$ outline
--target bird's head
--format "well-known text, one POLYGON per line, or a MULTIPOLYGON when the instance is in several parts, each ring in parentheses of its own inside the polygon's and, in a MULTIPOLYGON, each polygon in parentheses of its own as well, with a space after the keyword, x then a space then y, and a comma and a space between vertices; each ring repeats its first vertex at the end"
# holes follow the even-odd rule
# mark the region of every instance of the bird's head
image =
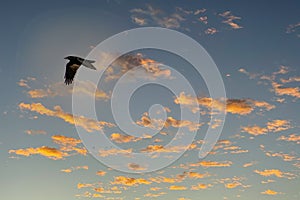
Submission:
POLYGON ((72 58, 71 57, 73 56, 68 56, 63 59, 71 60, 72 58))

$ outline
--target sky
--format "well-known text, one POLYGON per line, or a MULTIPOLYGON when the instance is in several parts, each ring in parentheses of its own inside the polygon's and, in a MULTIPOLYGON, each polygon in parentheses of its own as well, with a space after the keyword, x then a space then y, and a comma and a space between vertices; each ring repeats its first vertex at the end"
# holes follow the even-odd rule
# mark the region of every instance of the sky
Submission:
MULTIPOLYGON (((185 200, 204 199, 300 199, 299 185, 300 181, 300 117, 300 67, 300 2, 295 0, 251 1, 228 0, 192 1, 99 0, 62 2, 56 0, 49 2, 31 1, 21 2, 13 1, 2 3, 0 15, 1 32, 0 63, 1 89, 0 120, 0 173, 0 199, 19 200, 62 199, 66 200, 81 199, 170 199, 185 200), (180 32, 201 45, 213 60, 220 74, 226 93, 226 98, 213 98, 204 78, 187 59, 170 52, 154 49, 138 49, 123 55, 111 51, 99 52, 99 44, 108 38, 123 31, 126 39, 129 30, 143 27, 160 27, 180 32), (73 85, 64 85, 65 65, 69 62, 63 58, 69 55, 75 55, 96 60, 97 73, 83 67, 78 70, 73 85), (221 131, 217 142, 205 158, 199 159, 198 154, 205 141, 205 136, 208 129, 221 131), (156 84, 143 85, 131 94, 127 104, 123 97, 128 95, 127 87, 148 81, 154 83, 165 82, 170 88, 156 84), (190 82, 193 92, 184 89, 179 74, 190 82), (87 116, 76 113, 76 106, 83 108, 88 105, 87 116), (192 116, 201 116, 199 121, 182 118, 182 112, 192 116), (221 113, 227 114, 224 123, 214 117, 221 113), (133 124, 143 132, 125 131, 133 124), (102 64, 113 57, 117 57, 104 70, 102 64), (146 159, 136 159, 136 153, 146 155, 146 159), (97 119, 88 112, 92 105, 97 119), (189 144, 184 144, 191 135, 195 136, 189 144), (113 114, 113 106, 118 113, 117 120, 113 114), (123 113, 122 106, 126 107, 130 114, 123 113), (100 78, 95 84, 89 77, 100 78), (93 99, 94 105, 87 103, 87 99, 93 99), (122 88, 118 92, 114 93, 116 87, 122 88), (174 140, 175 146, 167 145, 174 140), (105 138, 111 142, 107 146, 105 138)), ((146 41, 151 36, 143 35, 136 40, 146 41)), ((211 82, 218 84, 216 77, 209 77, 211 82)), ((185 50, 185 46, 177 45, 178 51, 185 50)), ((163 38, 157 38, 158 43, 164 44, 163 38)), ((139 44, 128 40, 129 46, 139 44)), ((203 68, 205 61, 199 60, 203 68)), ((180 40, 174 39, 174 46, 180 40)), ((196 55, 187 48, 191 55, 196 55)))

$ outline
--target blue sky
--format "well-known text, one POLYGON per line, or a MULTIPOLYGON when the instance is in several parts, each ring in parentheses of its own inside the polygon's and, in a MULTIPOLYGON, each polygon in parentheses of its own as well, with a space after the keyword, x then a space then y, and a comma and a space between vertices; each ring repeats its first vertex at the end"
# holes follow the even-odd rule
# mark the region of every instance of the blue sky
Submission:
MULTIPOLYGON (((0 68, 2 94, 0 107, 1 125, 0 149, 1 193, 3 199, 68 199, 186 199, 299 199, 300 194, 298 189, 300 172, 299 146, 300 142, 299 127, 300 75, 299 66, 300 16, 299 11, 300 3, 296 1, 220 1, 134 1, 110 0, 104 1, 41 2, 29 1, 25 3, 9 2, 3 3, 1 11, 1 33, 2 43, 0 50, 2 61, 0 68), (152 151, 160 155, 174 151, 163 147, 173 138, 180 127, 188 129, 196 127, 192 122, 180 120, 180 108, 177 102, 181 102, 183 107, 190 112, 196 111, 201 117, 193 144, 185 154, 173 163, 158 171, 138 174, 121 172, 103 164, 91 156, 82 143, 72 120, 77 117, 72 115, 72 92, 73 85, 67 86, 63 83, 66 62, 63 58, 68 55, 78 55, 85 58, 101 42, 113 35, 129 29, 149 26, 168 28, 181 32, 192 38, 203 46, 215 62, 223 79, 226 91, 227 116, 220 139, 210 154, 203 160, 199 160, 197 154, 201 146, 211 115, 209 102, 218 101, 210 98, 204 81, 187 61, 173 54, 156 50, 143 50, 135 51, 117 61, 109 69, 97 87, 96 108, 97 117, 104 125, 100 129, 117 145, 127 151, 142 152, 152 151), (152 129, 158 124, 163 124, 158 120, 149 122, 148 109, 154 104, 161 104, 167 107, 168 122, 158 135, 143 140, 129 136, 116 126, 110 110, 111 93, 118 79, 131 69, 129 60, 138 58, 144 65, 142 76, 137 77, 133 75, 132 79, 164 79, 172 81, 172 74, 163 65, 169 66, 181 73, 191 82, 197 96, 192 96, 186 93, 177 98, 165 88, 152 85, 140 88, 134 95, 130 103, 131 116, 138 125, 152 129), (198 102, 201 112, 195 108, 192 102, 198 102), (147 69, 153 66, 157 73, 147 69)), ((98 122, 84 116, 79 127, 88 132, 99 131, 98 122)), ((109 159, 115 156, 125 156, 120 152, 102 150, 98 152, 100 157, 109 159)), ((88 95, 96 87, 90 81, 82 85, 83 95, 88 95)), ((126 166, 130 169, 140 172, 150 167, 139 164, 126 166)))

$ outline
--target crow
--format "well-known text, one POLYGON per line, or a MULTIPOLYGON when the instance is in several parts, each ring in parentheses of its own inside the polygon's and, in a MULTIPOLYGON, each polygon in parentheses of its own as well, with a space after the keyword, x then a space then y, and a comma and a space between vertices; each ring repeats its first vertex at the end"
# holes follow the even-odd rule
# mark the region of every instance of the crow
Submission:
POLYGON ((69 61, 66 65, 66 69, 64 79, 65 77, 65 84, 68 85, 72 83, 75 75, 79 67, 82 65, 86 67, 91 69, 96 70, 96 68, 91 64, 95 62, 96 61, 90 60, 89 60, 74 56, 68 56, 63 59, 68 59, 69 61))

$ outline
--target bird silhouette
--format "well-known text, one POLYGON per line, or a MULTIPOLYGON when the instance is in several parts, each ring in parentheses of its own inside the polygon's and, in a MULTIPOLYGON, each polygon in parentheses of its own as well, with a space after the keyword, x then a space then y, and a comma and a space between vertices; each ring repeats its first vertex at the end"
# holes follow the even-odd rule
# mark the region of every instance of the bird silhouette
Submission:
POLYGON ((70 61, 66 64, 65 77, 64 75, 65 80, 65 84, 68 85, 72 83, 76 73, 79 67, 82 65, 86 67, 91 69, 96 70, 92 63, 93 63, 96 61, 84 59, 76 56, 68 56, 63 59, 67 59, 70 61))

